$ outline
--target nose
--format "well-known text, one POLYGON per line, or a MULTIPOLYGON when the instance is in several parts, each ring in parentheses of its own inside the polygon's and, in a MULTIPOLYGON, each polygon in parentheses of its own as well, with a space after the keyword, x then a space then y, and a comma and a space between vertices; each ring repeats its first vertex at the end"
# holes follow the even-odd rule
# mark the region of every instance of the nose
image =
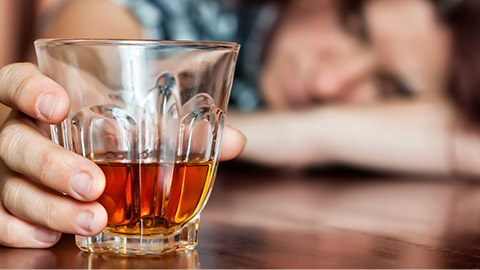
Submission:
POLYGON ((332 99, 342 94, 343 85, 345 85, 345 80, 348 78, 344 78, 344 74, 341 73, 344 71, 338 70, 334 70, 330 69, 329 71, 325 71, 316 75, 316 78, 314 78, 314 84, 312 89, 312 97, 323 100, 326 99, 332 99))
POLYGON ((349 90, 353 88, 367 77, 373 74, 375 66, 375 58, 370 54, 366 54, 364 55, 360 55, 343 60, 341 63, 329 63, 331 64, 324 63, 322 67, 313 75, 312 84, 310 88, 311 94, 315 99, 325 100, 336 99, 348 95, 349 90))

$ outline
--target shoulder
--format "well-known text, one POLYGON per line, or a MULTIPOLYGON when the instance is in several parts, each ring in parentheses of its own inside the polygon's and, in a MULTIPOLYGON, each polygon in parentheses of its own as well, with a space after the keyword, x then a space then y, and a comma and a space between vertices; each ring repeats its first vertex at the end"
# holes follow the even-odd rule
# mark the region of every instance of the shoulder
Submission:
POLYGON ((113 1, 107 0, 71 0, 62 8, 48 26, 43 31, 43 36, 53 37, 76 38, 141 38, 142 36, 140 24, 132 14, 124 7, 113 1))

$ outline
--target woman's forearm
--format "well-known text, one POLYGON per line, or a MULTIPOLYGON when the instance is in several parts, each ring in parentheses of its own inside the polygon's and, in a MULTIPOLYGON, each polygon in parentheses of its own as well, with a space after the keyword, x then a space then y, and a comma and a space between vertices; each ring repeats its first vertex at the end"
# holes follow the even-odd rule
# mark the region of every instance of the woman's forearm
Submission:
POLYGON ((269 165, 288 166, 303 166, 335 162, 381 170, 400 172, 434 174, 448 174, 451 170, 451 158, 452 138, 451 134, 452 110, 448 104, 441 102, 407 102, 401 103, 370 106, 324 106, 316 109, 294 112, 266 112, 247 115, 230 115, 228 122, 243 131, 247 136, 248 144, 241 158, 269 165))
POLYGON ((441 102, 407 102, 395 104, 386 104, 369 107, 337 107, 327 108, 319 122, 321 126, 317 131, 322 139, 319 143, 328 148, 329 160, 375 169, 398 172, 430 174, 449 174, 451 170, 452 140, 452 125, 453 117, 451 108, 448 104, 441 102))

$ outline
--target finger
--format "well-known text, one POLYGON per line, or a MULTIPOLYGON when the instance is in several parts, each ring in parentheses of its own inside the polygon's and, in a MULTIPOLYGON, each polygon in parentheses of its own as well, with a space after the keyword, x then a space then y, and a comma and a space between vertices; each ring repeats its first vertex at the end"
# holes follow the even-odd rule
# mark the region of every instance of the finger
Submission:
POLYGON ((225 161, 230 160, 238 156, 243 150, 245 146, 247 140, 245 136, 239 131, 229 126, 225 126, 222 137, 221 147, 220 154, 220 160, 225 161))
POLYGON ((63 88, 51 79, 41 73, 36 66, 30 63, 16 63, 5 66, 0 71, 0 102, 6 105, 17 109, 32 117, 50 124, 59 123, 67 116, 70 104, 70 101, 66 92, 63 88))
POLYGON ((68 233, 90 236, 98 234, 105 228, 107 221, 107 214, 104 208, 97 202, 80 202, 45 189, 36 184, 25 179, 18 175, 8 177, 2 186, 0 195, 2 203, 11 214, 26 221, 44 226, 53 230, 68 233))
POLYGON ((26 176, 31 179, 55 190, 61 193, 65 193, 76 199, 84 201, 91 201, 97 199, 103 192, 105 185, 105 178, 103 173, 95 164, 83 157, 67 150, 49 140, 43 136, 35 129, 27 123, 30 119, 18 117, 7 122, 0 134, 0 159, 12 170, 26 176))
POLYGON ((53 246, 60 238, 61 234, 47 228, 24 221, 8 213, 0 202, 0 245, 23 248, 45 248, 53 246))

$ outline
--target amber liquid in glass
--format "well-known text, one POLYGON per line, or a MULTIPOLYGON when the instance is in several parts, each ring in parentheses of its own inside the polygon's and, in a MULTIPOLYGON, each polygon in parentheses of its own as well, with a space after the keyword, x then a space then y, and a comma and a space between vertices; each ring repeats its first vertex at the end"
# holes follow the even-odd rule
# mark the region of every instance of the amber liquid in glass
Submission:
POLYGON ((122 163, 102 162, 97 164, 105 174, 106 180, 106 185, 104 193, 98 200, 105 208, 108 214, 108 223, 105 229, 112 233, 123 235, 139 235, 170 234, 177 230, 197 213, 211 185, 213 162, 176 163, 175 165, 167 165, 147 163, 122 163))

